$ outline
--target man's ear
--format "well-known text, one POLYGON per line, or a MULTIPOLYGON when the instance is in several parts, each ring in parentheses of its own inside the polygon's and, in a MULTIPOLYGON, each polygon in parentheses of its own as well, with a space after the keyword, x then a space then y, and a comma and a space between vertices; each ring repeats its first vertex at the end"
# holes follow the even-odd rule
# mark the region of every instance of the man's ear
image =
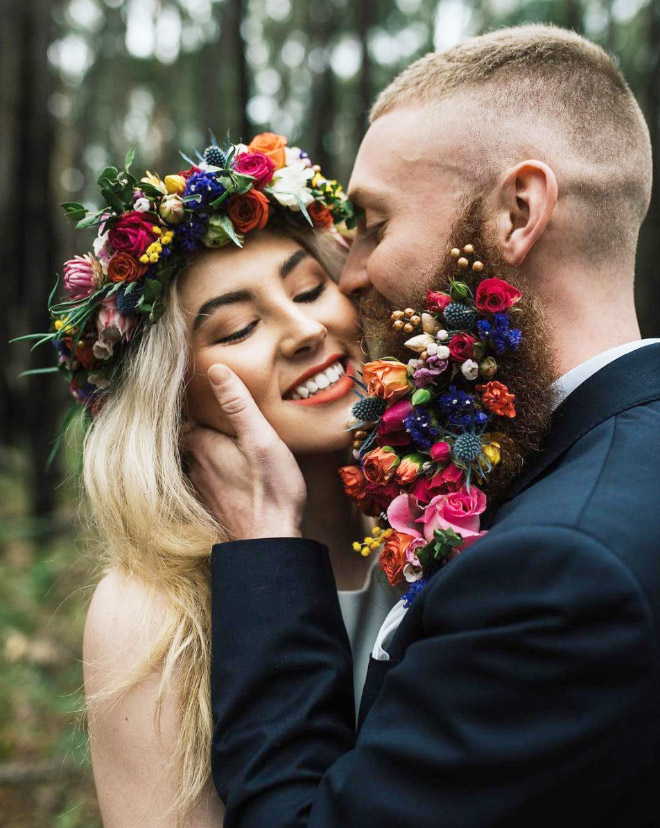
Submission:
POLYGON ((509 169, 500 181, 496 194, 496 226, 497 242, 508 264, 515 266, 521 265, 546 228, 552 214, 558 195, 558 184, 553 170, 543 162, 535 160, 526 160, 509 169))

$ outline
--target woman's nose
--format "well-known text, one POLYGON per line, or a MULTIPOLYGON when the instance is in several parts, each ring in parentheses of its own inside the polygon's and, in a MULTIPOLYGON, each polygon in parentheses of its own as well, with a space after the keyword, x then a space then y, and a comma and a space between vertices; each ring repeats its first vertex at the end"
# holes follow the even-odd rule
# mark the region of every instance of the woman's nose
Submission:
POLYGON ((286 321, 286 327, 281 340, 281 350, 284 356, 291 357, 304 353, 315 351, 321 346, 327 336, 327 329, 323 324, 305 312, 296 308, 295 311, 290 312, 286 321))

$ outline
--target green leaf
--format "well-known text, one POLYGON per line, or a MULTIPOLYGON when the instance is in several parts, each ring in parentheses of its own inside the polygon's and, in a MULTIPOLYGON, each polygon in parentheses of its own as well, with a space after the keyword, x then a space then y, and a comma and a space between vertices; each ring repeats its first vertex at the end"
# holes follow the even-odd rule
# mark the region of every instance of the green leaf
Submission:
POLYGON ((136 186, 146 195, 152 198, 163 198, 163 193, 159 189, 152 185, 146 182, 141 182, 136 186))
POLYGON ((128 172, 134 160, 135 154, 135 150, 130 147, 125 156, 124 163, 124 168, 126 172, 128 172))
POLYGON ((116 193, 111 190, 103 188, 101 191, 103 196, 110 207, 120 213, 124 211, 125 206, 121 198, 116 193))
POLYGON ((225 215, 220 217, 220 223, 223 228, 229 237, 239 248, 243 248, 243 243, 236 233, 231 219, 225 215))
POLYGON ((309 215, 307 208, 303 202, 301 197, 297 194, 297 200, 301 211, 310 225, 310 226, 314 227, 313 221, 309 215))
POLYGON ((89 214, 84 218, 76 223, 76 229, 85 229, 85 228, 100 224, 102 220, 102 214, 89 214))
POLYGON ((116 181, 119 172, 117 168, 113 166, 107 166, 100 174, 98 179, 98 183, 101 187, 103 185, 105 178, 110 182, 116 181))
POLYGON ((26 370, 19 373, 19 378, 37 375, 54 373, 58 373, 60 369, 56 366, 49 367, 39 368, 26 370))
POLYGON ((212 202, 211 201, 210 207, 215 208, 219 207, 229 196, 231 194, 229 190, 225 190, 225 192, 220 196, 212 202))
POLYGON ((87 209, 81 204, 73 202, 65 202, 60 205, 64 210, 67 217, 71 220, 77 221, 85 217, 87 213, 87 209))
POLYGON ((121 189, 119 194, 122 201, 126 205, 130 204, 133 196, 133 185, 127 182, 121 189))
POLYGON ((142 298, 145 302, 151 304, 162 295, 162 285, 158 279, 147 278, 144 282, 144 290, 142 298))

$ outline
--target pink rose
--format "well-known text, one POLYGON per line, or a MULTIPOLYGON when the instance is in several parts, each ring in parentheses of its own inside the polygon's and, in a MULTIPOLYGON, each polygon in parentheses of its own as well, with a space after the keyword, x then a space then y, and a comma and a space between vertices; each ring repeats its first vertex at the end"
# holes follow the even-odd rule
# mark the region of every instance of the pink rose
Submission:
POLYGON ((260 190, 271 180, 276 166, 273 160, 261 152, 246 152, 237 156, 234 162, 233 166, 236 172, 241 174, 253 176, 255 180, 254 187, 260 190))
POLYGON ((116 225, 109 230, 108 237, 109 242, 116 251, 123 251, 138 259, 146 250, 156 237, 152 230, 155 221, 146 214, 136 211, 129 211, 122 215, 116 225))
POLYGON ((469 492, 464 485, 459 491, 438 496, 432 499, 426 508, 422 517, 418 518, 416 522, 423 524, 423 533, 428 543, 433 539, 435 529, 446 530, 450 529, 459 534, 465 539, 467 545, 483 534, 479 531, 480 521, 479 515, 485 510, 487 502, 485 494, 475 486, 471 486, 469 492))
POLYGON ((411 492, 420 502, 427 503, 434 497, 438 495, 453 492, 461 488, 464 481, 464 472, 452 462, 439 472, 430 478, 423 478, 417 481, 411 492))

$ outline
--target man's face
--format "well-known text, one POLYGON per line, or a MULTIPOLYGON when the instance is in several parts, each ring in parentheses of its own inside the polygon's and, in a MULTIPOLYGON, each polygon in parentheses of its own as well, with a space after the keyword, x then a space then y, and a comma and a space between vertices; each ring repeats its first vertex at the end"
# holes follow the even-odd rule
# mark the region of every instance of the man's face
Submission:
POLYGON ((430 285, 445 251, 453 223, 465 206, 464 200, 473 178, 466 166, 469 156, 464 140, 467 130, 456 99, 450 98, 438 105, 397 108, 377 119, 369 128, 359 150, 348 189, 349 198, 365 211, 339 286, 347 294, 364 294, 373 288, 393 306, 406 306, 412 293, 419 292, 420 284, 430 285))

